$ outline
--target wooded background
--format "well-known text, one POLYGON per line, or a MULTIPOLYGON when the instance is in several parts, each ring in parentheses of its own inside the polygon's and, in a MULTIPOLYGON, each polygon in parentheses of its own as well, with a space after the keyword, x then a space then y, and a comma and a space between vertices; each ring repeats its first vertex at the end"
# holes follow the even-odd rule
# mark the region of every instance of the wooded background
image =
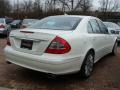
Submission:
POLYGON ((99 0, 98 3, 100 6, 99 8, 95 10, 95 6, 94 8, 95 3, 93 3, 93 0, 33 0, 23 0, 22 2, 19 0, 15 0, 11 3, 10 1, 12 0, 0 0, 0 17, 5 17, 5 16, 14 18, 15 19, 33 18, 37 18, 40 19, 47 16, 54 15, 61 15, 66 13, 72 15, 90 15, 95 16, 103 20, 109 20, 116 21, 120 21, 120 0, 99 0))

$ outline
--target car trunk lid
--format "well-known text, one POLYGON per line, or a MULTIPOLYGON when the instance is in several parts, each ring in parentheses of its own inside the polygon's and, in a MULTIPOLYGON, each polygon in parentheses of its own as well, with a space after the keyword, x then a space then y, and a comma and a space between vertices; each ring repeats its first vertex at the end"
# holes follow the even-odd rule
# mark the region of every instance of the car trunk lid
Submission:
POLYGON ((28 28, 24 29, 20 30, 22 31, 16 30, 12 32, 11 33, 10 35, 11 47, 16 50, 19 51, 32 54, 37 54, 42 55, 51 42, 56 36, 64 33, 64 34, 68 32, 64 31, 66 32, 52 30, 54 31, 50 30, 46 30, 30 29, 26 29, 28 28))

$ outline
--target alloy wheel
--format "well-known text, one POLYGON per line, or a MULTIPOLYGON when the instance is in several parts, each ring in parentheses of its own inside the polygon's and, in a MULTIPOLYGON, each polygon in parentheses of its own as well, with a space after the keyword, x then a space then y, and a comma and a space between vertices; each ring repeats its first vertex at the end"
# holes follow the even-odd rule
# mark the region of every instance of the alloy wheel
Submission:
POLYGON ((94 62, 94 58, 92 54, 89 54, 86 61, 85 66, 85 72, 86 76, 90 76, 91 73, 93 69, 94 62))

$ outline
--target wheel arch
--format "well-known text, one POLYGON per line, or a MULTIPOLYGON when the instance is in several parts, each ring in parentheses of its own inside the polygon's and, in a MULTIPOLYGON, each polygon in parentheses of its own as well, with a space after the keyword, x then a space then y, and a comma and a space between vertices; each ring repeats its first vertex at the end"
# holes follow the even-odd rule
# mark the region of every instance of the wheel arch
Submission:
POLYGON ((80 69, 81 71, 81 68, 85 61, 85 59, 88 53, 92 52, 94 56, 94 60, 95 58, 95 50, 92 48, 90 48, 85 55, 81 66, 80 69))
MULTIPOLYGON (((87 53, 92 52, 95 58, 95 51, 92 47, 91 49, 89 49, 87 53)), ((87 55, 87 54, 86 53, 86 55, 87 55)))
MULTIPOLYGON (((82 63, 80 70, 80 74, 84 79, 84 77, 87 78, 90 76, 85 77, 87 76, 84 76, 84 72, 83 74, 84 70, 84 67, 86 60, 87 55, 90 53, 92 53, 94 58, 95 58, 95 50, 92 48, 90 48, 87 52, 82 63)), ((93 63, 94 63, 94 62, 93 61, 93 63)))

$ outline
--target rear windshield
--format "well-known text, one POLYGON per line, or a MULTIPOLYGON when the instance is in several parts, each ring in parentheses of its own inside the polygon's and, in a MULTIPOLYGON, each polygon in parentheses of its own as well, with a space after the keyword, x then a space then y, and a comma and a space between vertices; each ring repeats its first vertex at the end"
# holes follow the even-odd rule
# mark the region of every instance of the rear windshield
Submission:
POLYGON ((24 19, 23 22, 23 24, 27 24, 36 22, 38 20, 34 19, 24 19))
POLYGON ((0 17, 0 23, 4 23, 4 19, 1 19, 0 17))
POLYGON ((20 22, 20 20, 15 20, 11 23, 15 24, 20 22))
POLYGON ((43 29, 58 30, 74 30, 77 26, 81 20, 81 18, 77 17, 72 17, 58 16, 51 16, 53 17, 48 17, 41 20, 31 26, 30 27, 30 28, 39 29, 43 29))

